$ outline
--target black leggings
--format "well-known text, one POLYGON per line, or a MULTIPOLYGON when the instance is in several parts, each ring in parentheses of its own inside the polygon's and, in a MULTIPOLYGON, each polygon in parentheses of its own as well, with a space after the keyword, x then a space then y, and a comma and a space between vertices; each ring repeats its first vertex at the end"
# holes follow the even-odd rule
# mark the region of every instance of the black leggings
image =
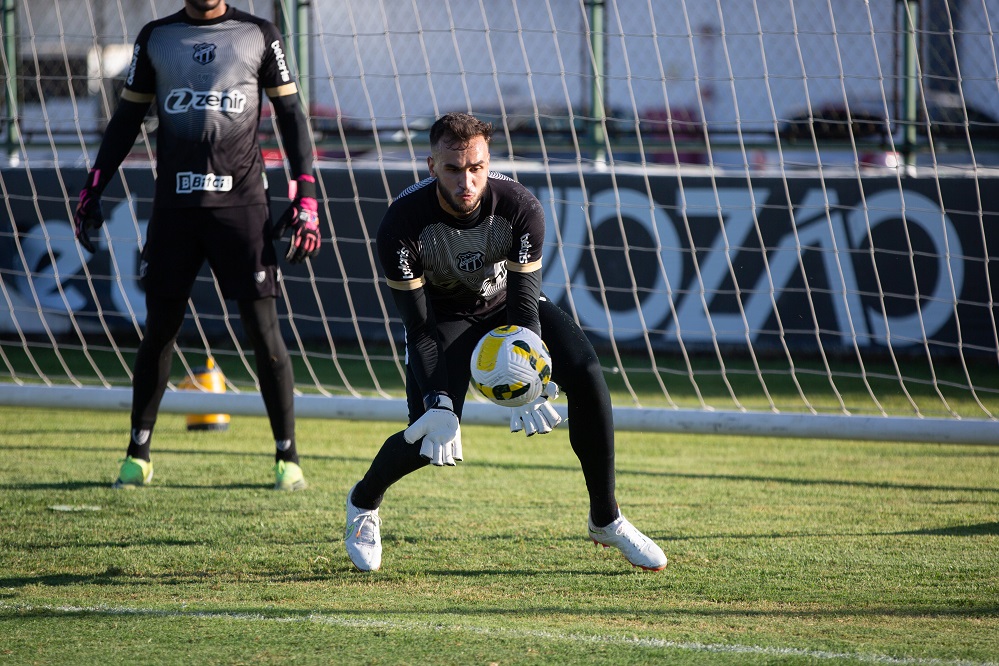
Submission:
MULTIPOLYGON (((275 440, 293 440, 295 431, 293 390, 294 382, 291 361, 280 331, 275 298, 264 298, 255 300, 237 301, 244 329, 253 349, 260 388, 275 440)), ((182 324, 187 305, 186 299, 163 299, 147 296, 147 314, 144 337, 136 355, 133 371, 133 387, 131 421, 133 429, 153 429, 170 376, 174 345, 182 324)))
MULTIPOLYGON (((543 336, 552 358, 552 380, 558 384, 566 399, 570 445, 580 462, 589 496, 591 517, 598 526, 609 524, 618 516, 615 494, 614 435, 611 398, 596 353, 583 331, 565 311, 543 298, 538 307, 543 336)), ((457 320, 438 322, 438 330, 442 338, 447 367, 449 392, 453 399, 456 412, 460 417, 469 381, 471 353, 480 338, 492 328, 506 323, 504 310, 482 320, 457 320)), ((362 508, 377 508, 391 485, 406 475, 427 465, 428 461, 419 454, 420 446, 408 444, 400 431, 386 440, 354 494, 354 504, 362 508)), ((407 394, 410 424, 424 413, 422 396, 411 371, 407 371, 407 394)))

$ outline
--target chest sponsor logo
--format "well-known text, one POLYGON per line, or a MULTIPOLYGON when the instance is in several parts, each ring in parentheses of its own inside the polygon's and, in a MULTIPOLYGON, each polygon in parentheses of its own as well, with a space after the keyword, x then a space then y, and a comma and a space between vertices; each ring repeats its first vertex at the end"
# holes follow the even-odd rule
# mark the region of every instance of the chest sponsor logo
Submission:
POLYGON ((217 48, 215 44, 209 43, 200 43, 193 46, 194 50, 193 57, 194 61, 202 65, 206 65, 209 64, 215 60, 217 48))
POLYGON ((173 114, 184 113, 190 111, 203 111, 210 110, 228 113, 241 113, 247 109, 247 96, 239 91, 198 91, 188 88, 180 88, 169 91, 163 106, 166 113, 173 114))
POLYGON ((458 266, 462 271, 470 273, 480 270, 484 265, 484 256, 482 252, 475 251, 477 252, 466 252, 458 256, 458 266))
POLYGON ((190 172, 182 172, 177 174, 176 187, 176 193, 181 194, 186 194, 196 192, 227 192, 232 190, 233 184, 233 177, 228 175, 204 174, 197 174, 190 172))

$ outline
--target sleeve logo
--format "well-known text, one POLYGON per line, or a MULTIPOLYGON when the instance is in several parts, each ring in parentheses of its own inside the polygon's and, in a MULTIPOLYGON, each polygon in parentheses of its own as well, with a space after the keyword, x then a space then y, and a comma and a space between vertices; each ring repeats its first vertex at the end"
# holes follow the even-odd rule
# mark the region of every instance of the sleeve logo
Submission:
POLYGON ((526 264, 530 263, 530 253, 532 246, 530 239, 530 234, 524 233, 520 239, 520 246, 518 254, 518 263, 522 264, 526 264))
POLYGON ((402 278, 406 280, 413 279, 415 275, 410 262, 410 252, 408 248, 402 247, 396 252, 399 259, 398 267, 402 276, 402 278))
POLYGON ((286 83, 291 80, 291 75, 286 62, 285 54, 282 48, 280 41, 275 40, 270 45, 275 57, 281 80, 286 83))
POLYGON ((140 51, 140 46, 137 42, 134 46, 132 58, 130 62, 126 79, 126 85, 130 86, 133 84, 140 51))

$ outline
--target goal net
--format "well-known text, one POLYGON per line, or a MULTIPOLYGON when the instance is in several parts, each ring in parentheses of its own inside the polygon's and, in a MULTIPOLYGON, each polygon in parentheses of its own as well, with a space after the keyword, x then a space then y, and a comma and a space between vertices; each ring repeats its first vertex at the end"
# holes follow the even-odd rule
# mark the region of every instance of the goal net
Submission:
MULTIPOLYGON (((999 0, 738 1, 650 0, 242 0, 232 4, 278 23, 307 103, 317 161, 323 243, 321 255, 301 266, 283 265, 282 327, 294 360, 299 416, 404 419, 402 328, 375 260, 374 237, 383 212, 396 194, 426 175, 427 130, 436 115, 467 110, 495 123, 492 169, 518 179, 537 195, 548 215, 543 290, 577 319, 601 354, 620 429, 918 441, 998 443, 999 356, 994 289, 999 241, 999 75, 995 31, 999 0)), ((3 0, 3 165, 0 171, 0 404, 128 409, 132 363, 145 321, 144 297, 136 278, 155 177, 156 118, 152 115, 103 199, 107 221, 94 256, 77 248, 70 223, 75 199, 121 88, 133 41, 144 23, 182 9, 180 0, 3 0)), ((261 414, 254 365, 234 306, 223 300, 206 268, 190 300, 163 412, 261 414), (225 377, 225 393, 185 390, 212 358, 225 377)), ((266 113, 260 127, 275 212, 287 205, 280 138, 266 113)), ((498 408, 469 398, 466 422, 504 422, 498 408)))

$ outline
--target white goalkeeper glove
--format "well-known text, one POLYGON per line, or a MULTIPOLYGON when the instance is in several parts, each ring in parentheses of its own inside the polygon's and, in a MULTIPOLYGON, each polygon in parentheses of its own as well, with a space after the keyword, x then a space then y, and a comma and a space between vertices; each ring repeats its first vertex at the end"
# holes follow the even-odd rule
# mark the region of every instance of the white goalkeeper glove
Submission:
POLYGON ((438 394, 432 397, 425 413, 404 431, 404 439, 412 445, 422 438, 420 454, 436 466, 455 466, 457 461, 463 460, 459 419, 453 411, 453 403, 449 396, 438 394))
POLYGON ((536 434, 546 434, 550 432, 561 423, 562 419, 549 401, 557 398, 559 391, 557 384, 550 380, 539 398, 529 404, 511 409, 512 413, 510 425, 511 432, 516 433, 523 429, 528 437, 536 434))

